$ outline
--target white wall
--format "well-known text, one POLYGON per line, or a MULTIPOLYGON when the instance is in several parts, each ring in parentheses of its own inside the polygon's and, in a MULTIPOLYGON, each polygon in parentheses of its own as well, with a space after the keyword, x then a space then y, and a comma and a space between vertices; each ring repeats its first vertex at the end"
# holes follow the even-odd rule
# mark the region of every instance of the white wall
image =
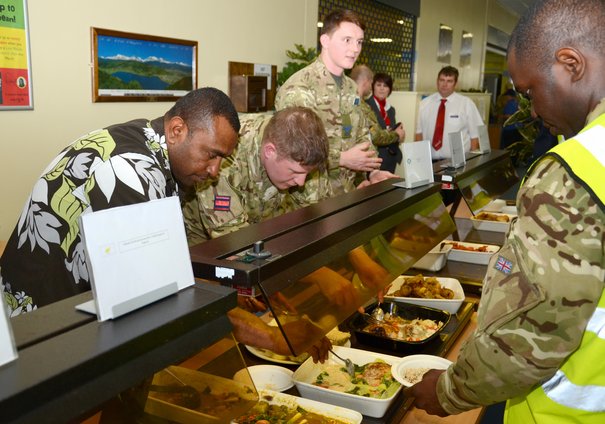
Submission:
POLYGON ((457 90, 468 89, 478 89, 482 87, 484 54, 486 40, 488 0, 422 0, 417 34, 415 71, 416 91, 435 91, 437 74, 442 67, 449 64, 459 69, 460 75, 457 90), (436 61, 437 56, 440 24, 444 24, 453 28, 453 40, 451 62, 447 64, 436 61), (463 68, 459 66, 462 31, 466 31, 473 34, 471 66, 463 68))
MULTIPOLYGON (((162 115, 172 104, 168 102, 150 103, 92 103, 91 74, 90 27, 94 27, 198 41, 198 81, 200 86, 213 86, 228 92, 227 61, 234 61, 274 64, 280 69, 287 60, 285 52, 298 42, 308 47, 316 47, 317 0, 28 0, 34 111, 0 111, 0 240, 7 239, 36 178, 49 161, 68 143, 84 133, 103 126, 136 118, 152 118, 162 115)), ((487 23, 508 32, 512 29, 511 18, 500 9, 491 9, 496 0, 422 0, 417 38, 416 91, 434 91, 436 75, 443 64, 436 62, 439 23, 446 23, 454 28, 453 65, 458 66, 462 29, 474 33, 472 60, 470 69, 461 69, 459 89, 478 88, 482 82, 484 48, 487 23)), ((406 126, 408 137, 413 137, 413 114, 407 117, 404 107, 398 109, 398 117, 406 126)), ((392 94, 392 101, 404 101, 405 95, 392 94)))
POLYGON ((94 27, 198 41, 198 86, 213 86, 228 92, 227 61, 275 64, 280 69, 287 60, 285 52, 297 42, 313 48, 316 44, 317 0, 102 0, 28 0, 34 111, 0 111, 0 240, 8 238, 36 178, 55 155, 72 140, 89 131, 103 126, 136 118, 154 118, 162 115, 171 106, 170 102, 146 103, 92 103, 90 27, 94 27))

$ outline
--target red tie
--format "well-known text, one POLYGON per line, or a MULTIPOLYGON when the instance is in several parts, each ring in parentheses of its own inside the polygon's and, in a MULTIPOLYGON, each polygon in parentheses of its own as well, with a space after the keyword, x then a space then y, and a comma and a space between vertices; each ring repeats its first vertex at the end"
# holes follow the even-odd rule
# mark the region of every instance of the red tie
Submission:
POLYGON ((435 150, 440 150, 442 146, 445 116, 445 103, 448 99, 441 99, 441 102, 438 111, 435 129, 432 141, 432 145, 435 150))

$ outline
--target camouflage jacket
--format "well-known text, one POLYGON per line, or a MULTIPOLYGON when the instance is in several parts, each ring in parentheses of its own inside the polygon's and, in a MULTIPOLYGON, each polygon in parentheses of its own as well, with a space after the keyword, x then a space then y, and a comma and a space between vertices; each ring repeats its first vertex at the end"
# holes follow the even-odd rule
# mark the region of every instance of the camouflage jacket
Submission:
POLYGON ((360 102, 360 108, 365 116, 369 126, 370 136, 374 146, 387 146, 391 144, 399 142, 399 137, 396 132, 387 130, 382 128, 379 123, 375 113, 365 101, 360 102))
POLYGON ((287 191, 279 191, 270 181, 260 159, 260 150, 265 127, 272 115, 260 114, 250 114, 240 118, 241 125, 239 142, 233 154, 222 162, 218 178, 197 185, 194 190, 189 191, 181 196, 181 201, 189 245, 194 245, 210 238, 214 238, 268 218, 279 215, 294 209, 291 197, 287 191))
POLYGON ((358 106, 363 102, 357 94, 355 82, 343 74, 342 84, 340 88, 320 58, 311 64, 293 75, 280 87, 275 100, 276 109, 280 110, 290 106, 305 106, 314 110, 323 121, 329 141, 329 159, 328 170, 322 173, 316 172, 309 177, 303 189, 296 192, 295 196, 300 206, 305 206, 318 200, 351 191, 355 188, 356 184, 365 178, 364 173, 359 173, 339 166, 340 154, 361 142, 371 141, 365 115, 358 106))
POLYGON ((605 273, 605 258, 603 248, 603 235, 605 231, 605 215, 586 189, 574 180, 559 161, 550 156, 544 156, 532 169, 519 191, 517 198, 518 217, 512 224, 503 247, 490 261, 478 312, 477 329, 464 345, 456 362, 438 380, 437 393, 441 406, 451 414, 527 394, 533 387, 551 377, 566 359, 579 345, 586 325, 596 307, 602 292, 605 273))

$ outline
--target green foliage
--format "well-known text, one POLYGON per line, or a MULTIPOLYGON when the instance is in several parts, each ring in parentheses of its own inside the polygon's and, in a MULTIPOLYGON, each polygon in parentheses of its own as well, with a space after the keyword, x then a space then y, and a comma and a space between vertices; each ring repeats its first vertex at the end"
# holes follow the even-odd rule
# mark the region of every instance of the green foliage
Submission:
POLYGON ((292 60, 287 62, 277 76, 277 85, 281 87, 289 77, 315 60, 318 54, 317 50, 314 48, 306 48, 300 44, 295 44, 295 50, 286 50, 286 56, 292 60))
POLYGON ((517 163, 522 163, 526 164, 531 160, 533 153, 533 144, 537 137, 540 131, 539 124, 539 120, 531 116, 531 101, 523 96, 517 94, 518 106, 518 110, 505 121, 503 125, 506 126, 515 124, 519 125, 518 130, 523 138, 507 147, 513 160, 517 163))

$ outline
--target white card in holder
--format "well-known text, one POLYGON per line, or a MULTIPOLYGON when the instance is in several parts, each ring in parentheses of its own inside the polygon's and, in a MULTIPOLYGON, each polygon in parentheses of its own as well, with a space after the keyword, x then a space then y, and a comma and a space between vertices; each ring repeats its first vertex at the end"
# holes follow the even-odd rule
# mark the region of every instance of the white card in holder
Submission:
POLYGON ((457 168, 464 166, 466 163, 466 161, 464 149, 464 145, 461 132, 453 132, 448 134, 450 143, 449 142, 451 153, 450 166, 457 168))
POLYGON ((486 125, 480 125, 477 127, 478 129, 479 145, 479 153, 484 154, 491 152, 491 146, 489 138, 488 130, 486 125))
POLYGON ((12 328, 3 297, 0 301, 0 366, 17 359, 18 355, 12 331, 12 328))
POLYGON ((404 181, 393 184, 405 188, 413 188, 429 184, 434 182, 434 177, 431 156, 431 147, 429 139, 421 141, 404 143, 400 145, 402 151, 403 161, 403 165, 404 181))
POLYGON ((93 301, 77 306, 79 310, 96 314, 99 321, 115 318, 156 301, 194 284, 193 272, 187 243, 180 204, 178 197, 169 197, 85 214, 80 217, 80 230, 85 249, 93 294, 93 301))

